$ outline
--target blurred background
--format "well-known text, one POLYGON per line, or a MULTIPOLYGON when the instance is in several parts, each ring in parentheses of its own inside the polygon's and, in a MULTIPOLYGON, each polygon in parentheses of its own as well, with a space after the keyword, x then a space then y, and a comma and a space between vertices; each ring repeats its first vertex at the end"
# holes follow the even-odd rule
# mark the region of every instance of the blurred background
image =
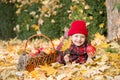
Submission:
MULTIPOLYGON (((95 34, 98 33, 107 37, 108 33, 107 26, 107 11, 106 0, 1 0, 0 3, 0 39, 5 40, 9 40, 9 39, 17 37, 18 39, 22 39, 22 40, 26 39, 30 36, 37 33, 41 33, 46 35, 52 39, 56 38, 60 38, 63 35, 65 26, 66 27, 68 28, 70 27, 70 23, 74 20, 81 19, 86 21, 87 23, 87 27, 89 30, 89 39, 93 39, 95 34)), ((111 1, 109 0, 108 0, 109 4, 108 6, 112 5, 110 3, 117 2, 118 4, 117 0, 115 1, 109 2, 111 1)), ((119 6, 116 4, 114 6, 118 8, 119 11, 119 6)), ((112 9, 114 9, 113 7, 112 9)))

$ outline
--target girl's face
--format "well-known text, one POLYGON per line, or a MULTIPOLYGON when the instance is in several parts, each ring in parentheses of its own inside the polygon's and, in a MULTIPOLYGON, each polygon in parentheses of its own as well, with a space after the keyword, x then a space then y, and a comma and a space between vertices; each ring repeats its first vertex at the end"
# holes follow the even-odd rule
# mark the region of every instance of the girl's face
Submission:
POLYGON ((82 46, 80 45, 84 44, 86 38, 84 34, 76 33, 78 34, 73 34, 71 37, 73 44, 77 46, 82 46))

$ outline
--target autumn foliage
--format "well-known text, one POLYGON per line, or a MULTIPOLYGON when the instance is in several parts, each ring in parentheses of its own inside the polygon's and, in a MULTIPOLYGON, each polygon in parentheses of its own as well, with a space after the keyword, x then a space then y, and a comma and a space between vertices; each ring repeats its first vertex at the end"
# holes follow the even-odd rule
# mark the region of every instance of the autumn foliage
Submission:
MULTIPOLYGON (((32 79, 37 80, 41 79, 46 80, 70 80, 68 79, 75 80, 90 80, 94 79, 101 80, 110 80, 108 79, 119 80, 120 78, 120 49, 120 45, 115 42, 108 43, 106 42, 106 38, 98 33, 95 35, 95 39, 90 42, 95 46, 96 50, 96 55, 94 59, 90 59, 89 57, 88 61, 84 64, 78 64, 74 63, 65 65, 60 64, 55 62, 50 65, 44 64, 46 65, 41 65, 35 68, 33 71, 29 72, 25 70, 19 71, 17 69, 18 61, 19 57, 22 53, 21 54, 24 45, 26 41, 22 41, 17 39, 12 39, 9 41, 0 41, 0 62, 0 79, 7 80, 19 80, 23 79, 24 80, 28 80, 32 79)), ((36 39, 28 45, 28 49, 32 48, 36 48, 36 44, 43 43, 37 46, 44 45, 46 45, 48 42, 42 40, 36 39)), ((55 47, 59 44, 60 40, 61 39, 57 39, 53 40, 55 47)), ((65 48, 67 47, 62 47, 65 48)), ((39 51, 38 49, 37 51, 39 51)), ((40 49, 41 51, 41 48, 40 49)))

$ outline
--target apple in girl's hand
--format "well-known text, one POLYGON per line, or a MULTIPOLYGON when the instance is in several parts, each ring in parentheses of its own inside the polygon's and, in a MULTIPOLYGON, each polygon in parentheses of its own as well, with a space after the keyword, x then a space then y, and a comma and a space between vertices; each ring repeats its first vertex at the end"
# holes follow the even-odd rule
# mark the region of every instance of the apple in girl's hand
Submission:
POLYGON ((96 51, 96 48, 94 46, 90 45, 88 45, 87 48, 87 53, 94 52, 96 51))
POLYGON ((90 45, 88 45, 86 50, 88 54, 88 55, 93 56, 95 56, 96 48, 94 46, 90 45))

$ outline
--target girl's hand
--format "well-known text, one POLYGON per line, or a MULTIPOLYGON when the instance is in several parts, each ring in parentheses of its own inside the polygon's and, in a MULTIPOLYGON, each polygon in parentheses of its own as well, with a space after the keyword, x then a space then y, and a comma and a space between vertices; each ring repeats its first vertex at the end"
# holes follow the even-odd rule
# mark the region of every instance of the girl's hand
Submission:
POLYGON ((95 55, 95 52, 90 52, 89 51, 88 56, 92 58, 95 57, 96 53, 95 55))
POLYGON ((66 26, 64 29, 64 38, 67 39, 68 37, 68 32, 69 30, 66 26))
POLYGON ((70 62, 69 58, 70 54, 66 54, 64 57, 64 62, 65 60, 66 64, 70 62))

